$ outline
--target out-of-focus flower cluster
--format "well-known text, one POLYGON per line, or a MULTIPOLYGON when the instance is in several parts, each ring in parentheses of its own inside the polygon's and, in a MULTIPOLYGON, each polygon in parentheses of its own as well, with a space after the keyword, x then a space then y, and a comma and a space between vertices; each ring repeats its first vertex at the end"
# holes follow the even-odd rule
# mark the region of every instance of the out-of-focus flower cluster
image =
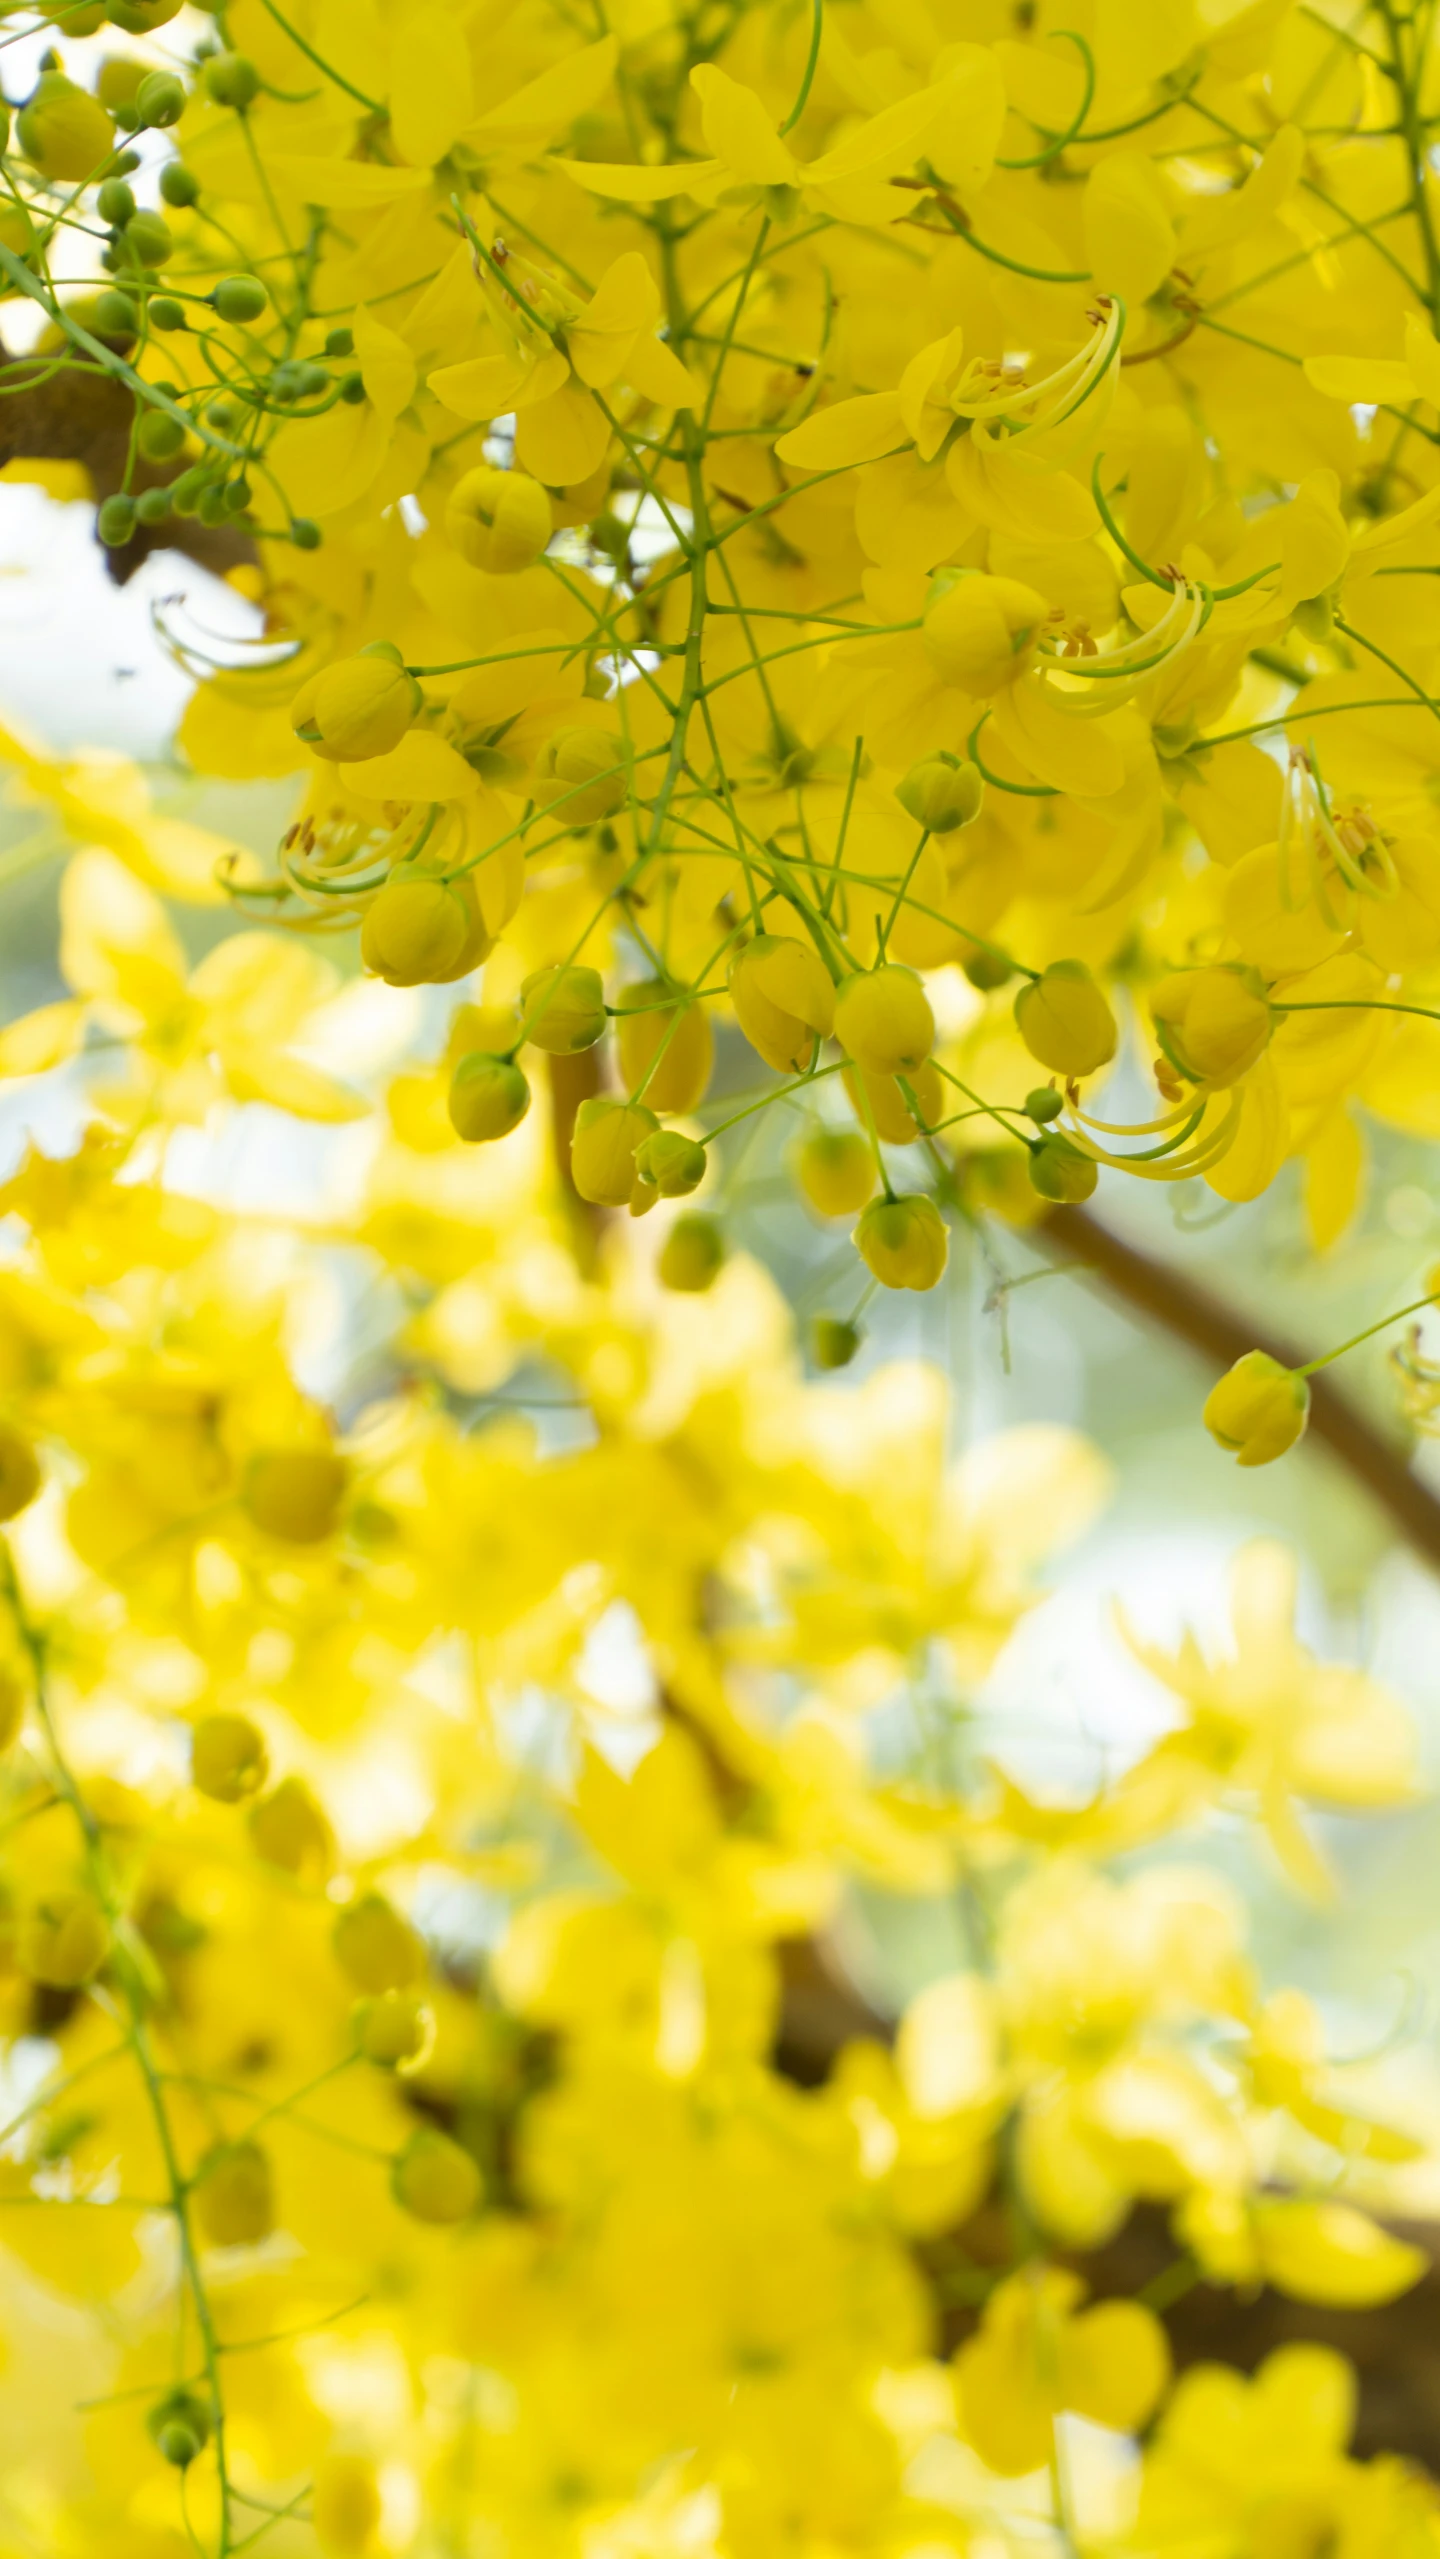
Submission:
POLYGON ((0 1194, 11 1249, 0 1279, 0 1817, 4 1824, 0 2015, 8 2040, 0 2215, 0 2310, 13 2355, 3 2514, 10 2548, 156 2559, 270 2543, 278 2552, 1021 2551, 1042 2530, 1091 2549, 1271 2551, 1265 2533, 1354 2533, 1389 2553, 1440 2548, 1440 2509, 1399 2465, 1350 2461, 1347 2368, 1333 2352, 1287 2349, 1254 2383, 1220 2370, 1172 2379, 1164 2325, 1145 2299, 1088 2298, 1084 2266, 1145 2206, 1171 2233, 1165 2288, 1270 2284, 1300 2303, 1384 2304, 1425 2265, 1382 2216, 1413 2139, 1375 2116, 1302 1995, 1261 1990, 1232 1889, 1160 1843, 1250 1815, 1303 1892, 1331 1889, 1315 1814, 1402 1806, 1416 1789, 1408 1719, 1363 1672, 1321 1665, 1296 1641, 1291 1563, 1260 1545, 1237 1567, 1231 1647, 1133 1645, 1169 1697, 1170 1729, 1079 1799, 1043 1800, 990 1758, 967 1706, 1058 1549, 1104 1501, 1104 1465, 1073 1433, 1036 1425, 949 1457, 945 1386, 923 1365, 808 1385, 774 1284, 738 1254, 701 1297, 661 1285, 645 1228, 578 1236, 537 1110, 507 1150, 435 1146, 442 1070, 403 1067, 344 1197, 309 1220, 224 1208, 181 1174, 198 1126, 211 1146, 267 1105, 336 1122, 361 1107, 343 1068, 370 999, 292 942, 233 934, 190 971, 163 906, 115 849, 91 848, 66 873, 63 946, 77 1006, 98 1026, 84 1136, 69 1155, 30 1149, 0 1194), (941 1966, 889 2032, 837 1987, 847 1914, 865 1894, 943 1916, 941 1966))

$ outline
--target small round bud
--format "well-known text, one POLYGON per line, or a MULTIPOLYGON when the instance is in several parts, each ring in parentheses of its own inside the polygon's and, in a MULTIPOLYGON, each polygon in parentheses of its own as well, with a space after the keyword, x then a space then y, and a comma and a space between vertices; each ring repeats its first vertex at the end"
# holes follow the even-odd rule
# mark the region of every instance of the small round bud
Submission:
POLYGON ((835 1036, 862 1070, 881 1075, 912 1074, 929 1058, 935 1035, 934 1017, 920 980, 913 970, 897 964, 882 964, 867 974, 851 976, 841 987, 835 1003, 835 1036))
POLYGON ((968 950, 961 963, 963 973, 970 984, 979 992, 992 992, 1007 984, 1015 974, 1013 965, 1004 953, 976 944, 968 950))
POLYGON ((197 511, 201 495, 210 482, 210 465, 197 463, 184 470, 170 485, 170 494, 175 511, 182 516, 193 516, 197 511))
POLYGON ((332 761, 364 761, 390 753, 408 732, 425 699, 419 685, 395 656, 379 648, 337 661, 307 680, 291 702, 291 720, 296 733, 321 756, 332 761))
POLYGON ((252 1523, 265 1534, 286 1543, 306 1545, 322 1542, 335 1528, 347 1481, 346 1462, 329 1448, 299 1446, 259 1451, 249 1462, 240 1499, 252 1523))
POLYGON ((930 834, 945 835, 973 821, 983 805, 984 783, 978 767, 941 750, 915 764, 897 787, 895 795, 903 808, 930 834))
POLYGON ((363 2057, 380 2067, 402 2070, 415 2068, 427 2055, 433 2045, 435 2030, 434 2013, 414 1988, 393 1988, 357 2002, 352 2016, 357 2048, 363 2057))
POLYGON ((836 998, 832 980, 812 944, 787 937, 760 934, 738 956, 730 972, 729 993, 741 1029, 751 1046, 776 1072, 804 1072, 813 1061, 817 1040, 829 1035, 835 1022, 836 998))
POLYGON ((471 934, 471 917, 455 882, 407 866, 392 873, 368 908, 361 929, 361 961, 388 985, 444 985, 456 974, 471 934))
POLYGON ((0 1522, 6 1522, 20 1514, 37 1496, 43 1480, 39 1462, 29 1441, 16 1431, 0 1425, 0 1522))
POLYGON ((863 1338, 859 1328, 852 1322, 821 1315, 814 1320, 811 1333, 812 1351, 816 1366, 825 1371, 841 1370, 851 1364, 858 1352, 863 1338))
POLYGON ((225 1805, 240 1802, 260 1791, 268 1775, 268 1760, 263 1736, 251 1720, 242 1714, 223 1712, 204 1717, 193 1730, 191 1752, 191 1779, 198 1792, 225 1805))
POLYGON ((131 339, 137 334, 139 323, 136 305, 129 295, 116 288, 106 288, 96 297, 92 316, 95 333, 102 338, 131 339))
POLYGON ((173 2466, 182 2470, 188 2468, 204 2449, 211 2433, 211 2416, 207 2403, 194 2392, 181 2388, 170 2392, 151 2409, 146 2420, 147 2430, 161 2456, 173 2466))
POLYGON ((148 315, 152 327, 163 332, 175 332, 188 328, 188 321, 184 306, 170 296, 153 297, 148 306, 148 315))
POLYGON ((146 459, 158 461, 169 459, 181 451, 185 443, 185 429, 180 420, 166 411, 151 408, 141 417, 137 432, 138 449, 146 459))
POLYGON ((1048 1124, 1060 1115, 1064 1107, 1064 1096, 1053 1086, 1035 1087, 1028 1093, 1022 1106, 1025 1113, 1031 1120, 1040 1125, 1048 1124))
POLYGON ((1257 1350, 1244 1354, 1212 1389, 1203 1409, 1204 1424, 1219 1444, 1246 1468, 1268 1463, 1285 1453, 1302 1436, 1309 1416, 1310 1394, 1308 1379, 1286 1368, 1268 1354, 1257 1350))
POLYGON ((338 1916, 331 1936, 336 1959, 358 1991, 374 1996, 387 1991, 406 1989, 424 1977, 427 1962, 423 1940, 386 1898, 378 1892, 368 1892, 350 1903, 338 1916))
POLYGON ((321 527, 312 520, 304 518, 294 518, 289 526, 290 538, 296 548, 309 552, 317 550, 322 546, 323 536, 321 527))
POLYGON ((142 34, 152 32, 178 15, 185 0, 106 0, 106 15, 111 23, 128 32, 142 34))
POLYGON ((521 984, 521 999, 525 1038, 550 1055, 571 1055, 590 1048, 602 1037, 607 1023, 603 982, 600 973, 592 967, 572 964, 549 966, 530 973, 521 984))
POLYGON ((858 1131, 814 1129, 795 1153, 795 1168, 804 1197, 820 1216, 833 1217, 857 1214, 871 1198, 876 1185, 876 1169, 873 1149, 858 1131))
POLYGON ((110 1928, 102 1910, 90 1894, 78 1890, 54 1893, 30 1910, 21 1923, 16 1944, 16 1959, 23 1974, 44 1986, 67 1990, 80 1987, 98 1971, 110 1948, 110 1928))
POLYGON ((186 93, 182 81, 169 72, 156 70, 150 73, 141 81, 136 91, 133 103, 142 125, 152 129, 166 129, 178 123, 186 105, 186 93))
POLYGON ((642 1141, 635 1151, 634 1164, 639 1181, 654 1191, 656 1197, 676 1198, 691 1195, 704 1178, 709 1160, 704 1145, 675 1129, 662 1129, 642 1141))
POLYGON ((329 1823, 305 1781, 293 1776, 282 1780, 272 1793, 254 1805, 249 1815, 250 1837, 258 1855, 268 1863, 301 1880, 318 1883, 329 1873, 334 1857, 334 1842, 329 1823))
POLYGON ((252 103, 260 88, 260 76, 254 63, 244 55, 231 51, 212 56, 204 65, 204 83, 209 95, 217 104, 242 111, 252 103))
POLYGON ((676 1115, 692 1112, 704 1097, 713 1070, 714 1038, 708 1013, 700 1004, 680 998, 661 979, 652 979, 624 988, 617 999, 617 1043, 621 1075, 631 1093, 643 1085, 644 1102, 659 1114, 676 1115))
POLYGON ((348 327, 340 327, 330 331, 324 343, 324 354, 331 358, 343 358, 354 354, 354 332, 348 327))
POLYGON ((169 487, 155 487, 141 493, 136 502, 136 516, 138 524, 147 528, 155 528, 167 521, 172 512, 172 496, 169 487))
POLYGON ((676 1293, 699 1294, 709 1291, 727 1255, 722 1231, 714 1219, 695 1213, 678 1218, 663 1245, 658 1262, 658 1274, 663 1285, 676 1293))
POLYGON ((214 2145, 201 2162, 193 2186, 194 2206, 202 2233, 213 2246, 228 2247, 255 2245, 267 2237, 276 2225, 273 2176, 268 2155, 256 2140, 242 2140, 214 2145))
POLYGON ((1093 1195, 1098 1185, 1098 1169, 1094 1160, 1058 1132, 1051 1132, 1032 1144, 1029 1157, 1029 1176, 1034 1190, 1043 1198, 1060 1204, 1081 1204, 1093 1195))
POLYGON ((637 1147, 660 1126, 655 1114, 643 1105, 602 1096, 587 1098, 578 1108, 571 1146, 571 1174, 580 1197, 592 1204, 619 1208, 628 1205, 636 1177, 635 1159, 637 1147))
POLYGON ((235 324, 248 324, 259 319, 269 306, 268 290, 258 277, 236 274, 222 280, 215 288, 210 298, 217 315, 223 321, 235 324))
POLYGON ((1053 962, 1038 979, 1027 982, 1015 999, 1014 1018, 1026 1047, 1041 1065, 1068 1078, 1088 1076, 1110 1062, 1116 1052, 1119 1032, 1109 1003, 1086 965, 1076 959, 1053 962))
POLYGON ((858 1221, 854 1236, 856 1246, 874 1277, 889 1288, 926 1291, 935 1286, 945 1270, 948 1257, 948 1234, 934 1201, 923 1195, 873 1201, 858 1221))
POLYGON ((218 482, 210 481, 200 492, 196 512, 200 522, 207 527, 214 527, 223 522, 228 512, 224 486, 218 482))
POLYGON ((43 70, 34 92, 15 118, 19 146, 45 178, 66 183, 81 182, 111 155, 115 129, 102 104, 57 69, 43 70))
POLYGON ((534 797, 540 805, 551 808, 566 827, 580 830, 618 812, 626 800, 627 782, 622 743, 611 732, 598 728, 575 727, 556 732, 537 761, 533 782, 534 797))
POLYGON ((924 649, 941 681, 975 697, 991 694, 1010 684, 1029 667, 1048 616, 1047 602, 1033 587, 1010 578, 963 571, 953 583, 934 580, 922 627, 924 649))
POLYGON ((169 226, 160 214, 142 210, 134 215, 124 234, 126 248, 144 267, 157 269, 163 266, 173 254, 174 240, 169 226))
POLYGON ((470 565, 492 575, 513 574, 528 568, 544 553, 555 527, 550 500, 542 485, 525 473, 486 464, 466 472, 452 491, 446 511, 446 537, 470 565))
POLYGON ((121 549, 134 535, 137 520, 135 501, 128 495, 117 493, 105 499, 97 512, 96 531, 101 544, 108 549, 121 549))
POLYGON ((469 2218, 479 2206, 483 2191, 482 2173, 472 2155, 443 2133, 425 2126, 413 2134, 392 2165, 391 2186, 396 2202, 415 2219, 434 2225, 454 2224, 469 2218))
POLYGON ((521 1069, 511 1061, 480 1049, 459 1058, 453 1071, 448 1100, 449 1118, 458 1136, 467 1143, 494 1142, 510 1134, 528 1114, 531 1098, 529 1085, 521 1069))
POLYGON ((133 191, 124 179, 112 177, 104 182, 97 191, 96 208, 101 220, 122 230, 136 212, 136 201, 133 191))
POLYGON ((173 208, 182 209, 192 207, 198 200, 201 193, 201 184, 194 172, 183 162, 176 160, 166 164, 159 176, 159 191, 163 200, 173 208))
POLYGON ((359 2454, 330 2454, 317 2468, 310 2500, 311 2518, 316 2539, 327 2559, 372 2559, 384 2511, 373 2464, 359 2454))
POLYGON ((340 398, 348 405, 361 405, 366 397, 363 375, 357 371, 345 375, 340 384, 340 398))

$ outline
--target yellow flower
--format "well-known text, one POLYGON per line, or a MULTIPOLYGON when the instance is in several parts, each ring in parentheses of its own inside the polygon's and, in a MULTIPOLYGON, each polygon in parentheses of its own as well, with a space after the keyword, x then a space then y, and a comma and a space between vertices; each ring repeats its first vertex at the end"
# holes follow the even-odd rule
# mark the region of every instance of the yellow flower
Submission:
POLYGON ((1268 1353, 1253 1351, 1243 1355, 1211 1391, 1204 1408, 1204 1420, 1213 1437, 1246 1468, 1272 1462, 1296 1444, 1305 1430, 1309 1411, 1309 1386, 1304 1377, 1284 1367, 1268 1353))
POLYGON ((1037 2265, 1001 2284, 986 2305, 978 2335, 955 2358, 956 2390, 962 2429, 989 2468, 1006 2476, 1045 2468, 1054 2456, 1056 2417, 1069 2412, 1124 2433, 1140 2431, 1153 2413, 1169 2378, 1169 2354, 1164 2330, 1153 2314, 1134 2301, 1112 2301, 1081 2310, 1086 2288, 1075 2274, 1037 2265))

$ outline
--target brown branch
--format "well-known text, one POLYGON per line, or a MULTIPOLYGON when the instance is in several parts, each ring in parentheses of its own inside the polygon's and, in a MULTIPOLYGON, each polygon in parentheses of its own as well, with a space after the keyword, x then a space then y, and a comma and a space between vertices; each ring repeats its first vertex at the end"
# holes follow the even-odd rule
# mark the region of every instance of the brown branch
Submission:
MULTIPOLYGON (((0 465, 29 461, 73 461, 85 468, 97 503, 124 486, 135 403, 125 386, 108 376, 65 365, 42 377, 36 357, 10 358, 0 345, 0 465)), ((180 551, 216 576, 258 557, 252 537, 234 525, 207 527, 196 519, 171 516, 158 527, 139 526, 128 543, 103 553, 112 581, 123 586, 147 557, 160 550, 180 551)), ((163 464, 139 460, 127 483, 132 494, 170 484, 187 465, 185 454, 163 464)))
MULTIPOLYGON (((1263 1329, 1170 1266, 1151 1259, 1082 1208, 1059 1207, 1033 1232, 1045 1250, 1085 1265, 1110 1294, 1222 1371, 1250 1349, 1262 1349, 1286 1365, 1297 1366, 1312 1354, 1263 1329)), ((1362 1484, 1419 1554, 1440 1567, 1440 1500, 1410 1471, 1402 1448, 1393 1444, 1350 1402, 1328 1372, 1311 1378, 1310 1431, 1362 1484)))

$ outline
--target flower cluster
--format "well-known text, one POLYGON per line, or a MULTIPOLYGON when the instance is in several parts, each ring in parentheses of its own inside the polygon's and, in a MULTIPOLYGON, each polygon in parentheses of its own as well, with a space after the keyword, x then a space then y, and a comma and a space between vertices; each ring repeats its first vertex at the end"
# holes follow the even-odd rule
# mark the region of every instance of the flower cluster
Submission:
MULTIPOLYGON (((1366 1112, 1430 1132, 1440 958, 1434 591, 1440 556, 1440 259, 1431 173, 1434 8, 1096 6, 615 0, 589 18, 461 0, 0 0, 0 63, 24 62, 0 136, 3 449, 57 488, 46 401, 88 402, 123 451, 96 521, 118 571, 168 539, 226 566, 255 629, 223 662, 168 630, 196 682, 177 744, 197 774, 290 783, 294 806, 264 859, 148 806, 138 776, 0 750, 77 846, 60 890, 62 996, 0 1030, 0 1076, 62 1072, 77 1122, 68 1153, 31 1143, 0 1185, 0 2309, 13 2357, 0 2547, 84 2559, 400 2559, 998 2559, 1023 2552, 1440 2559, 1440 2498, 1398 2460, 1353 2458, 1353 2374, 1328 2346, 1179 2371, 1162 2313, 1194 2286, 1345 2310, 1398 2301, 1427 2262, 1394 2224, 1427 2141, 1330 2054, 1318 2009, 1261 1978, 1232 1888, 1169 1844, 1245 1820, 1300 1893, 1334 1889, 1324 1821, 1410 1803, 1417 1751, 1397 1701, 1298 1641, 1290 1559, 1262 1543, 1238 1561, 1230 1648, 1130 1642, 1167 1703, 1162 1736, 1057 1802, 986 1751, 976 1692, 1060 1548, 1102 1500, 1104 1467, 1073 1433, 1036 1425, 952 1456, 942 1380, 921 1365, 808 1383, 786 1306, 723 1225, 725 1130, 781 1102, 801 1119, 792 1178, 818 1218, 852 1221, 862 1294, 813 1328, 811 1368, 848 1365, 870 1288, 934 1288, 956 1217, 1030 1220, 1091 1196, 1103 1169, 1253 1199, 1300 1156, 1314 1243, 1336 1239, 1360 1196, 1366 1112), (891 2018, 848 1989, 840 1952, 881 1905, 946 1950, 891 2018), (1104 2271, 1137 2221, 1167 2252, 1143 2299, 1104 2271), (274 1141, 253 1206, 224 1141, 260 1124, 274 1141), (293 1215, 277 1169, 344 1129, 293 1215)), ((1248 1466, 1299 1438, 1310 1374, 1253 1352, 1211 1394, 1209 1428, 1248 1466)), ((1437 1382, 1416 1347, 1400 1363, 1422 1420, 1437 1382)))
MULTIPOLYGON (((359 934, 364 965, 393 984, 453 983, 486 966, 486 1018, 457 1035, 450 1115, 462 1143, 504 1142, 526 1112, 536 1057, 598 1051, 572 1161, 582 1196, 639 1213, 701 1185, 719 1130, 707 1097, 715 1021, 732 1019, 832 1144, 825 1213, 849 1217, 870 1284, 928 1290, 944 1270, 950 1219, 1085 1200, 1103 1168, 1251 1200, 1298 1156, 1318 1246, 1344 1230, 1365 1176, 1356 1109, 1428 1127, 1440 927, 1431 577, 1440 567, 1440 266, 1427 194, 1428 22, 1379 9, 1367 38, 1290 7, 1218 17, 1123 4, 1080 27, 1025 10, 894 24, 881 8, 630 6, 584 41, 525 7, 495 26, 432 0, 218 4, 198 46, 170 0, 49 0, 5 18, 56 37, 8 138, 0 281, 34 340, 5 385, 16 398, 63 375, 102 384, 130 417, 127 464, 99 522, 117 552, 196 516, 264 612, 255 650, 203 673, 180 743, 201 772, 303 776, 302 803, 270 867, 228 875, 229 892, 268 918, 359 934), (1095 1106, 1128 1024, 1132 1092, 1118 1121, 1095 1106), (64 46, 112 28, 136 38, 80 77, 64 46), (100 250, 98 291, 64 282, 100 250)), ((680 1284, 704 1287, 724 1239, 700 1224, 680 1284)))

